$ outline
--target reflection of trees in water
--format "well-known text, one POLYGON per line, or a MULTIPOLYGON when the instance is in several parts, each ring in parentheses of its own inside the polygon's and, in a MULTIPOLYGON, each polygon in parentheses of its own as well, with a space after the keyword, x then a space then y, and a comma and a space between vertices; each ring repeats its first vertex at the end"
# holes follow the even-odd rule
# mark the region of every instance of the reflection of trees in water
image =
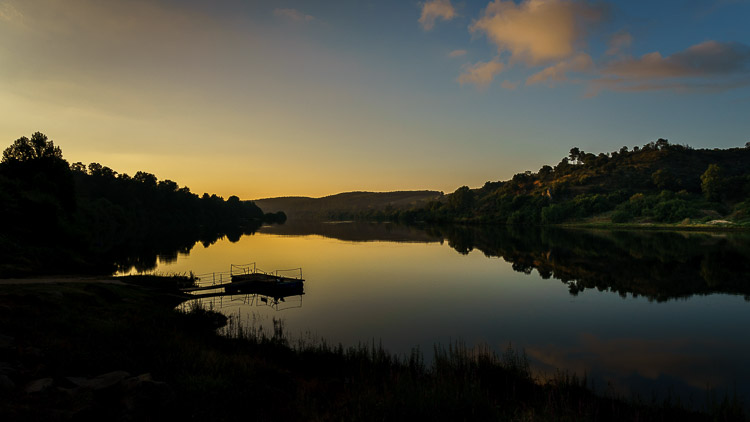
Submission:
POLYGON ((207 229, 178 233, 164 233, 139 239, 120 239, 119 243, 110 245, 107 252, 102 254, 98 259, 103 266, 114 265, 110 272, 129 272, 133 270, 137 272, 147 272, 156 268, 159 262, 168 263, 176 261, 179 255, 188 255, 196 243, 201 243, 205 248, 226 237, 231 242, 236 242, 244 235, 254 234, 260 225, 251 226, 207 229))
POLYGON ((476 248, 488 256, 501 257, 512 264, 514 270, 528 274, 535 268, 543 279, 556 278, 567 284, 571 294, 575 296, 586 289, 594 288, 616 292, 624 297, 628 294, 645 296, 652 300, 662 301, 699 294, 724 293, 745 295, 746 301, 750 299, 750 235, 743 233, 713 233, 638 231, 571 230, 549 228, 495 227, 487 228, 449 226, 427 228, 433 233, 440 233, 447 238, 449 245, 463 255, 476 248))
MULTIPOLYGON (((349 241, 439 242, 445 239, 451 247, 463 255, 477 249, 489 257, 502 257, 516 271, 529 274, 535 269, 543 279, 555 278, 566 284, 571 294, 576 295, 588 289, 615 292, 625 297, 629 294, 659 301, 688 297, 697 294, 726 293, 743 295, 750 301, 750 233, 707 233, 685 232, 584 230, 513 226, 478 227, 452 226, 405 226, 393 224, 301 222, 297 221, 285 225, 259 228, 264 233, 295 236, 314 234, 349 241)), ((181 254, 188 254, 197 241, 206 248, 225 236, 231 242, 237 242, 242 235, 254 233, 257 227, 248 227, 243 229, 202 231, 178 236, 163 236, 122 244, 113 249, 106 262, 114 262, 117 271, 148 271, 155 268, 158 261, 171 262, 181 254)))

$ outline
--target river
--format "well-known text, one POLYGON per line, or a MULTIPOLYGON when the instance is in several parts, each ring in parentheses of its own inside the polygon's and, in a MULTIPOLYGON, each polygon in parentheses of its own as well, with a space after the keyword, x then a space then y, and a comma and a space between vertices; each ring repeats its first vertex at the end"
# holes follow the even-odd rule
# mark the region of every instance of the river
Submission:
POLYGON ((257 233, 232 240, 221 239, 210 245, 196 244, 192 249, 157 259, 157 273, 200 273, 203 284, 225 278, 231 264, 255 263, 262 270, 302 268, 304 294, 279 301, 247 294, 203 299, 203 305, 243 320, 243 324, 272 326, 272 319, 282 320, 286 332, 293 337, 320 338, 347 346, 373 342, 398 355, 419 347, 428 361, 436 344, 445 346, 460 341, 468 345, 487 345, 500 352, 509 346, 524 351, 539 377, 562 371, 584 376, 597 391, 644 398, 672 396, 701 407, 708 392, 741 396, 747 404, 750 391, 750 337, 750 237, 741 233, 656 232, 439 227, 414 228, 388 224, 317 222, 262 227, 257 233))

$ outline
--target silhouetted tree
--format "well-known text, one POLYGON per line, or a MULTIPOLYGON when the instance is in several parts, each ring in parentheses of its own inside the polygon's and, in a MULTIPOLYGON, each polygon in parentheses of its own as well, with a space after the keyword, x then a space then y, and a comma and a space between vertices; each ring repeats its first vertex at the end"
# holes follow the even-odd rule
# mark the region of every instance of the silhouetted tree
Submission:
POLYGON ((569 154, 570 161, 575 162, 577 163, 579 159, 583 153, 578 147, 574 147, 570 149, 569 154))
POLYGON ((96 177, 107 178, 114 178, 118 173, 106 166, 102 166, 100 163, 93 162, 88 165, 89 174, 96 177))
POLYGON ((72 171, 84 174, 86 174, 87 170, 87 169, 86 165, 81 162, 76 162, 70 165, 72 171))
POLYGON ((31 139, 24 137, 19 138, 9 147, 3 153, 2 162, 6 162, 17 161, 21 162, 45 158, 58 159, 63 160, 61 148, 55 146, 51 140, 48 140, 47 136, 38 131, 31 135, 31 139))
POLYGON ((538 173, 540 179, 545 180, 547 180, 551 176, 553 172, 553 168, 552 167, 548 165, 544 165, 540 169, 538 173))
POLYGON ((157 183, 157 179, 155 175, 143 171, 139 171, 134 175, 133 180, 142 183, 148 187, 155 187, 157 183))
MULTIPOLYGON (((45 202, 42 196, 32 194, 39 193, 49 198, 54 198, 58 205, 67 211, 72 211, 75 207, 74 183, 68 162, 63 159, 61 149, 40 132, 35 132, 30 138, 22 137, 18 139, 10 146, 3 151, 0 174, 16 181, 23 191, 18 194, 25 197, 24 201, 28 200, 41 206, 40 202, 45 202)), ((52 204, 47 204, 43 206, 52 206, 52 204)))

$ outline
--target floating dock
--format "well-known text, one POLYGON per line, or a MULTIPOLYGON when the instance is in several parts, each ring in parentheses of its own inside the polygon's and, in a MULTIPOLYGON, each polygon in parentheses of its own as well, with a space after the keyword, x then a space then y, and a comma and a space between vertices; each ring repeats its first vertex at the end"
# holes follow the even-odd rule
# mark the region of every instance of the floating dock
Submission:
MULTIPOLYGON (((304 294, 304 281, 301 268, 286 270, 279 270, 272 272, 265 272, 258 269, 254 263, 243 265, 231 265, 229 273, 218 273, 220 281, 224 279, 223 275, 229 275, 230 282, 216 284, 215 282, 209 285, 181 289, 181 291, 187 293, 223 289, 225 294, 258 294, 276 297, 283 297, 304 294), (279 275, 279 273, 289 273, 293 271, 297 275, 293 277, 279 275)), ((216 273, 211 273, 212 279, 216 280, 216 273)))

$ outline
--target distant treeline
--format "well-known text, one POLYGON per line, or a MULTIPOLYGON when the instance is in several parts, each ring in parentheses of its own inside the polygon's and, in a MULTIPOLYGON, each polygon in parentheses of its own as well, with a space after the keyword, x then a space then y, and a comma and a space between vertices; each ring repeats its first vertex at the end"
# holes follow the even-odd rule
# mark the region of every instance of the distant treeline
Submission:
POLYGON ((283 222, 286 218, 283 213, 265 214, 255 203, 232 196, 227 199, 205 193, 201 197, 170 180, 158 180, 154 174, 140 171, 133 176, 122 174, 100 164, 68 163, 63 157, 61 149, 43 134, 36 132, 30 138, 22 137, 5 150, 0 165, 0 249, 0 275, 35 272, 58 273, 73 271, 109 272, 134 265, 138 267, 151 265, 159 254, 188 249, 198 240, 211 243, 224 236, 236 241, 243 233, 253 233, 266 220, 270 222, 283 222))
POLYGON ((510 181, 487 182, 482 188, 472 189, 464 186, 438 200, 404 210, 362 210, 345 217, 361 219, 443 223, 447 222, 534 225, 556 224, 583 220, 600 215, 603 222, 622 223, 632 222, 647 223, 702 223, 724 218, 737 224, 750 225, 750 142, 745 148, 696 150, 688 146, 670 144, 666 139, 660 139, 640 147, 595 155, 575 148, 554 167, 546 165, 534 173, 530 171, 514 175, 510 181))
POLYGON ((365 213, 384 213, 388 214, 421 206, 431 201, 438 200, 443 196, 443 192, 433 191, 396 191, 392 192, 346 192, 319 198, 301 197, 283 197, 260 199, 255 201, 257 205, 268 211, 283 210, 290 219, 301 220, 345 220, 365 213))

